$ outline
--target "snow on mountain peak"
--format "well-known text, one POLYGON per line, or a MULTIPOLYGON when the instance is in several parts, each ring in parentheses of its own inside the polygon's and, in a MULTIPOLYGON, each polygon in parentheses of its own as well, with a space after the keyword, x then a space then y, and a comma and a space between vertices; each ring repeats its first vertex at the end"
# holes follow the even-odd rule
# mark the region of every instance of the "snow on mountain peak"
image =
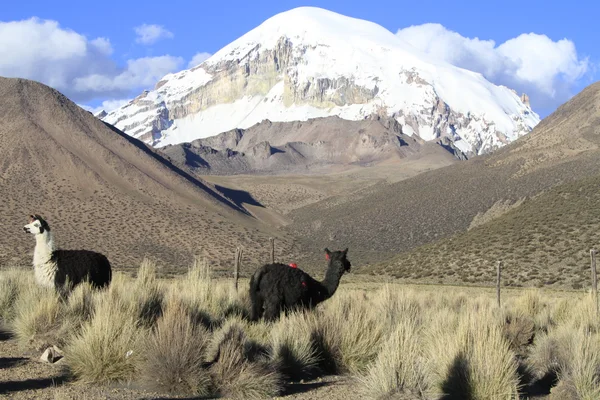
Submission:
POLYGON ((490 83, 481 74, 459 68, 425 55, 380 25, 315 7, 300 7, 273 16, 257 27, 226 46, 198 66, 164 77, 155 88, 105 117, 105 121, 157 147, 210 136, 235 128, 246 128, 263 120, 282 121, 304 120, 334 115, 356 121, 375 113, 395 117, 406 132, 415 133, 427 141, 446 135, 460 148, 472 153, 484 153, 505 144, 530 131, 540 119, 513 90, 490 83))
POLYGON ((294 41, 296 40, 305 45, 321 45, 334 43, 345 47, 350 44, 358 49, 370 46, 397 46, 402 43, 409 48, 410 44, 404 42, 391 32, 378 24, 368 21, 341 15, 331 11, 315 7, 301 7, 280 13, 270 18, 257 27, 218 51, 209 61, 214 63, 216 60, 233 59, 245 56, 255 45, 260 44, 263 49, 271 49, 275 47, 279 39, 284 36, 294 41))

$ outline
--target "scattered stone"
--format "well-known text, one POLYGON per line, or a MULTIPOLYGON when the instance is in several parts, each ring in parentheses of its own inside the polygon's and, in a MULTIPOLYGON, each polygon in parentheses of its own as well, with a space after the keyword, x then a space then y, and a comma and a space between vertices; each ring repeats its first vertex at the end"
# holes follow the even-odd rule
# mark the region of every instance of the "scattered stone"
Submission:
POLYGON ((63 357, 62 353, 58 347, 54 346, 52 347, 48 347, 43 353, 40 358, 41 361, 45 363, 53 364, 57 362, 63 358, 63 357))

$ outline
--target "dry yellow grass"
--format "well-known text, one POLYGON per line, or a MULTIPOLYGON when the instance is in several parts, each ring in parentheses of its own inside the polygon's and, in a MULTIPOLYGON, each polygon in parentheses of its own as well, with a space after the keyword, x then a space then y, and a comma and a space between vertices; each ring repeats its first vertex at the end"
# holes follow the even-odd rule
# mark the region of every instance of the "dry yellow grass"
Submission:
POLYGON ((600 324, 596 315, 594 301, 592 295, 587 295, 580 300, 576 307, 568 307, 564 301, 557 303, 552 307, 551 320, 551 328, 537 337, 532 347, 528 361, 528 365, 533 374, 539 377, 549 374, 555 374, 560 380, 560 397, 570 399, 600 399, 600 324))
POLYGON ((340 292, 324 304, 321 316, 325 331, 325 342, 333 355, 338 371, 345 373, 359 373, 364 371, 377 355, 386 332, 386 327, 377 312, 373 312, 373 304, 365 294, 360 292, 340 292))
POLYGON ((51 340, 52 335, 56 330, 60 324, 61 306, 59 298, 54 291, 49 289, 40 287, 34 284, 29 284, 21 290, 15 302, 14 311, 14 319, 12 322, 14 332, 21 345, 32 345, 33 347, 40 348, 46 345, 47 340, 51 340))
POLYGON ((107 383, 113 381, 121 382, 131 380, 137 371, 138 367, 143 355, 143 339, 147 332, 141 328, 135 313, 121 298, 113 299, 109 292, 100 294, 96 308, 92 319, 84 324, 80 332, 72 337, 65 347, 65 360, 70 371, 77 379, 85 383, 107 383))
POLYGON ((192 394, 198 396, 208 396, 211 392, 211 379, 209 374, 203 367, 205 350, 209 337, 209 332, 201 326, 195 324, 192 318, 180 301, 172 300, 157 323, 144 345, 145 357, 141 364, 141 379, 147 387, 160 392, 192 394))
POLYGON ((236 293, 231 280, 213 279, 207 263, 199 259, 186 275, 169 280, 156 279, 154 264, 145 261, 134 279, 116 272, 109 290, 96 291, 85 285, 76 288, 66 301, 32 284, 31 272, 0 272, 0 313, 3 323, 13 329, 24 346, 40 342, 64 345, 65 363, 75 379, 87 383, 131 382, 156 391, 174 394, 247 398, 270 397, 285 390, 284 380, 299 380, 327 374, 345 374, 356 378, 367 398, 435 398, 506 399, 527 395, 529 375, 535 380, 554 374, 559 380, 552 393, 553 398, 598 398, 600 391, 600 326, 592 296, 581 293, 506 290, 500 310, 495 304, 493 291, 485 289, 451 288, 374 283, 343 285, 333 297, 310 312, 294 312, 273 323, 254 323, 247 320, 248 299, 246 281, 236 293), (526 377, 518 372, 525 370, 530 372, 526 377))
POLYGON ((361 379, 365 392, 376 398, 388 398, 397 393, 403 393, 418 397, 426 390, 424 360, 421 350, 420 329, 415 321, 407 318, 400 320, 391 334, 382 347, 375 361, 371 364, 366 373, 361 379))
POLYGON ((283 317, 275 323, 270 332, 270 343, 272 359, 286 377, 290 379, 297 379, 310 378, 319 374, 318 367, 320 355, 314 341, 315 336, 318 329, 318 318, 312 313, 294 312, 289 315, 283 317))
MULTIPOLYGON (((0 274, 0 321, 11 321, 14 317, 15 309, 14 305, 21 291, 27 284, 25 281, 27 277, 22 271, 10 269, 12 270, 7 270, 0 274)), ((31 274, 28 277, 31 278, 31 274)))

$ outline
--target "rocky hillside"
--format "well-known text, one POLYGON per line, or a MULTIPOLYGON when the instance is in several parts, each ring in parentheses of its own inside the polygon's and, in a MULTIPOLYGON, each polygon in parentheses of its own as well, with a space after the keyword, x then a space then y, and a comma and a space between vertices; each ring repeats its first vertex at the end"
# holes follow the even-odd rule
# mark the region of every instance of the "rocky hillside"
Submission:
MULTIPOLYGON (((237 129, 204 139, 198 139, 192 142, 162 147, 160 151, 176 162, 184 165, 199 174, 229 175, 254 173, 265 174, 325 172, 336 166, 371 166, 379 163, 400 160, 420 153, 425 142, 416 136, 403 135, 401 125, 394 118, 381 118, 377 116, 358 121, 350 121, 335 117, 318 118, 307 121, 285 122, 264 121, 245 130, 237 129)), ((437 153, 429 151, 428 157, 444 157, 447 151, 459 158, 464 158, 463 153, 449 144, 441 141, 437 153)))

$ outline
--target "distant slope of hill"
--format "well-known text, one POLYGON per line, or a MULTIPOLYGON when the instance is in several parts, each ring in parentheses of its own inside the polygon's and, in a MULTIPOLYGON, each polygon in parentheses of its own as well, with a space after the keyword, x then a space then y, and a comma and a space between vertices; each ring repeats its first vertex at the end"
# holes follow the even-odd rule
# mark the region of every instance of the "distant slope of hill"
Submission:
POLYGON ((422 246, 363 270, 374 275, 386 274, 409 281, 455 283, 492 284, 496 278, 496 261, 503 261, 503 284, 509 286, 547 286, 551 285, 577 289, 590 286, 590 249, 600 249, 600 174, 596 176, 557 186, 489 221, 466 232, 422 246))
MULTIPOLYGON (((287 228, 303 237, 307 243, 336 246, 349 246, 356 262, 374 264, 399 253, 467 230, 476 216, 489 210, 499 201, 513 203, 522 199, 533 197, 554 186, 600 175, 600 83, 595 83, 584 90, 540 123, 532 133, 490 155, 475 158, 389 185, 381 185, 369 188, 364 194, 354 193, 350 196, 339 195, 297 210, 287 215, 295 221, 287 228)), ((506 232, 508 236, 517 232, 506 232)))
MULTIPOLYGON (((44 85, 29 80, 0 78, 0 224, 4 231, 0 238, 0 266, 31 264, 34 240, 21 230, 29 214, 38 213, 46 218, 55 232, 58 245, 67 248, 89 248, 105 252, 117 268, 137 266, 145 255, 168 268, 188 268, 195 254, 207 254, 210 260, 228 265, 238 244, 245 246, 247 261, 267 259, 268 236, 279 235, 251 217, 241 202, 252 202, 194 177, 173 165, 155 150, 108 125, 78 107, 60 93, 44 85)), ((291 241, 283 237, 279 239, 278 251, 290 252, 291 241)))
POLYGON ((435 146, 416 137, 403 134, 400 124, 392 118, 384 118, 373 116, 359 121, 350 121, 336 117, 318 118, 302 122, 278 122, 264 121, 245 130, 237 129, 204 139, 199 139, 192 142, 162 147, 160 151, 174 161, 185 165, 198 174, 232 175, 236 174, 329 173, 334 166, 368 166, 386 162, 399 161, 421 153, 423 146, 427 147, 428 157, 445 160, 452 162, 463 156, 460 151, 449 144, 435 146), (457 154, 455 159, 450 155, 457 154))

